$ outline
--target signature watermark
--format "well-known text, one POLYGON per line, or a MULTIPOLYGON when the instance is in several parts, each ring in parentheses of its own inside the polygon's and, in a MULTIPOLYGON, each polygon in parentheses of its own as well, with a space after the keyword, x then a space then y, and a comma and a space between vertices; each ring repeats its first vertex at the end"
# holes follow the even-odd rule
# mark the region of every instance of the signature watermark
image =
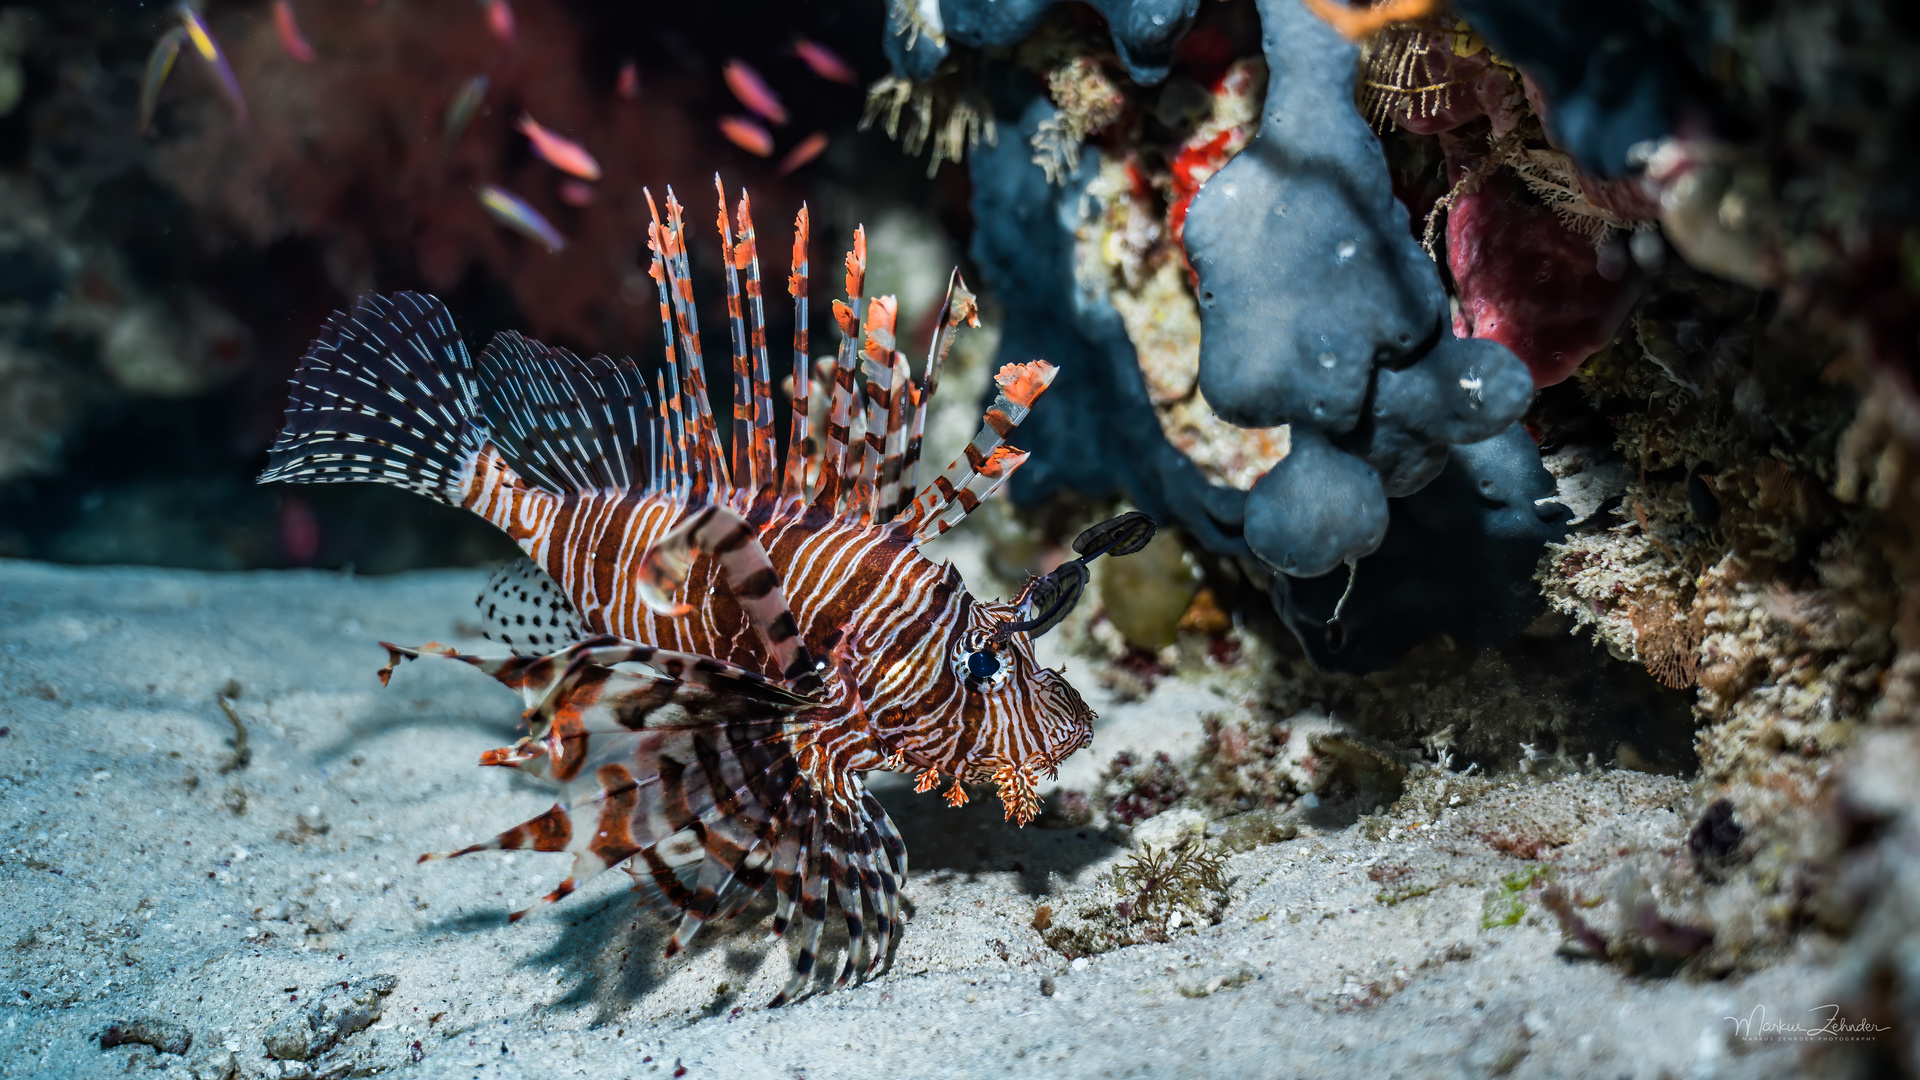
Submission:
POLYGON ((1733 1037, 1754 1041, 1775 1042, 1838 1042, 1875 1041, 1880 1033, 1890 1030, 1889 1026, 1876 1024, 1868 1020, 1845 1017, 1836 1003, 1806 1009, 1806 1017, 1795 1019, 1770 1017, 1765 1005, 1756 1005, 1746 1016, 1727 1016, 1723 1018, 1733 1023, 1733 1037))

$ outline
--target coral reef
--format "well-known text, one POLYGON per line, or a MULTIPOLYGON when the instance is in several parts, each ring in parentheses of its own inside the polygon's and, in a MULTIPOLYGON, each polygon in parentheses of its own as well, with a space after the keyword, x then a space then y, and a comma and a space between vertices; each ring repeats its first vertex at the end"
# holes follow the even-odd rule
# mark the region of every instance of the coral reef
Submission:
MULTIPOLYGON (((1024 63, 1047 78, 1049 101, 1000 91, 1002 143, 974 152, 975 258, 1009 309, 1003 349, 1064 358, 1060 390, 1075 406, 1026 435, 1033 458, 1014 483, 1016 499, 1030 506, 1065 488, 1103 497, 1118 490, 1147 512, 1183 525, 1210 553, 1238 561, 1262 581, 1284 573, 1307 585, 1294 603, 1284 580, 1272 590, 1319 660, 1357 670, 1389 663, 1422 637, 1449 631, 1474 641, 1495 640, 1522 627, 1539 606, 1520 595, 1481 618, 1471 599, 1524 589, 1533 558, 1520 548, 1554 537, 1558 509, 1542 508, 1533 523, 1505 525, 1393 501, 1415 494, 1448 467, 1448 448, 1496 437, 1524 412, 1534 382, 1506 349, 1446 332, 1439 275, 1411 237, 1378 144, 1351 105, 1355 54, 1303 10, 1268 13, 1288 29, 1266 35, 1267 55, 1238 55, 1256 6, 1242 3, 1202 17, 1164 87, 1117 86, 1129 105, 1117 112, 1097 48, 1072 60, 1076 26, 1050 24, 1024 63), (1345 572, 1381 544, 1391 517, 1426 520, 1429 532, 1411 544, 1429 550, 1436 528, 1480 573, 1446 578, 1454 593, 1418 607, 1397 605, 1418 573, 1401 558, 1378 559, 1364 576, 1370 596, 1333 649, 1324 642, 1345 572), (1323 167, 1302 171, 1289 164, 1307 150, 1323 167), (1381 639, 1374 627, 1409 627, 1381 639), (1084 452, 1094 438, 1106 454, 1084 452)), ((1474 490, 1532 512, 1546 478, 1523 467, 1524 447, 1508 440, 1502 475, 1484 474, 1487 455, 1468 455, 1460 477, 1426 500, 1435 506, 1474 490)), ((1012 74, 973 56, 983 87, 1018 85, 1012 74)))
MULTIPOLYGON (((951 51, 951 43, 974 48, 1008 48, 1028 38, 1039 27, 1055 0, 890 0, 890 18, 884 42, 887 55, 897 71, 917 81, 928 81, 951 51)), ((1090 0, 1091 6, 1107 23, 1113 50, 1135 83, 1154 84, 1165 78, 1172 63, 1173 49, 1194 22, 1201 0, 1090 0)))
POLYGON ((1519 68, 1530 84, 1530 95, 1547 101, 1544 118, 1556 145, 1565 148, 1587 168, 1606 177, 1626 172, 1632 150, 1639 144, 1664 136, 1670 129, 1677 84, 1690 72, 1672 26, 1673 37, 1649 27, 1641 12, 1654 5, 1593 5, 1564 0, 1546 3, 1521 3, 1514 0, 1462 0, 1454 6, 1493 49, 1519 68))
POLYGON ((1357 53, 1296 3, 1260 6, 1270 75, 1260 134, 1200 190, 1187 216, 1185 236, 1202 312, 1200 387, 1224 418, 1245 425, 1292 424, 1290 454, 1250 489, 1247 543, 1268 566, 1295 577, 1315 578, 1376 549, 1387 531, 1388 499, 1418 492, 1445 466, 1447 444, 1480 442, 1519 418, 1530 398, 1532 382, 1510 352, 1489 343, 1456 338, 1441 326, 1446 297, 1434 267, 1409 234, 1404 208, 1394 200, 1381 147, 1353 106, 1357 53))
POLYGON ((1420 491, 1390 502, 1390 523, 1381 548, 1356 562, 1352 571, 1301 580, 1279 574, 1270 580, 1276 607, 1316 665, 1327 670, 1363 672, 1385 668, 1423 641, 1441 633, 1469 646, 1494 646, 1518 633, 1539 615, 1542 604, 1530 576, 1545 543, 1558 539, 1564 531, 1565 509, 1551 500, 1556 490, 1526 429, 1516 423, 1494 439, 1453 447, 1440 476, 1420 491))
POLYGON ((1196 464, 1166 440, 1124 320, 1104 293, 1109 271, 1102 264, 1098 288, 1081 288, 1076 277, 1077 228, 1095 204, 1085 194, 1103 170, 1103 155, 1090 147, 1066 184, 1055 186, 1031 158, 1030 141, 1057 110, 1044 99, 1028 99, 997 145, 980 148, 970 159, 976 227, 969 253, 1003 304, 1002 355, 1049 356, 1062 371, 1049 391, 1064 403, 1035 431, 1021 436, 1033 456, 1014 479, 1015 500, 1031 505, 1069 488, 1101 497, 1124 492, 1135 505, 1162 521, 1177 522, 1210 550, 1231 554, 1247 553, 1239 534, 1244 493, 1209 481, 1196 464))
POLYGON ((1049 904, 1045 918, 1036 918, 1035 926, 1048 946, 1070 960, 1147 942, 1165 942, 1183 927, 1190 930, 1220 922, 1229 897, 1224 855, 1205 843, 1188 838, 1168 847, 1145 846, 1104 876, 1078 905, 1055 912, 1049 904))

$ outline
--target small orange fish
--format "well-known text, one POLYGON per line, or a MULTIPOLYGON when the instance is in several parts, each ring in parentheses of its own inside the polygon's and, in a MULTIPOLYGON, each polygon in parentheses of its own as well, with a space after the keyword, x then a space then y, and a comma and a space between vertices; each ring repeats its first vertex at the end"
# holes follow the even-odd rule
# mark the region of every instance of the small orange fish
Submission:
POLYGON ((753 68, 739 59, 730 59, 723 69, 723 78, 731 92, 750 110, 778 126, 787 123, 788 115, 779 98, 753 68))
POLYGON ((553 254, 565 249, 565 240, 547 219, 522 199, 494 185, 484 184, 475 189, 482 206, 497 222, 542 244, 553 254))
POLYGON ((817 76, 827 80, 855 86, 859 82, 856 72, 839 56, 824 46, 803 37, 796 37, 793 50, 817 76))
POLYGON ((481 0, 488 28, 491 34, 503 45, 512 46, 516 38, 516 22, 508 0, 481 0))
POLYGON ((301 33, 289 0, 274 0, 274 19, 279 42, 283 50, 292 58, 301 63, 312 64, 316 58, 314 51, 301 33))
POLYGON ((602 173, 596 159, 580 145, 555 133, 523 114, 516 124, 516 128, 529 139, 536 155, 562 171, 585 180, 598 180, 602 173))
POLYGON ((804 139, 791 150, 782 160, 776 170, 777 174, 783 176, 790 174, 819 157, 827 148, 829 144, 828 136, 823 132, 815 132, 804 139))
POLYGON ((717 122, 722 134, 731 142, 742 149, 759 157, 771 156, 774 146, 772 137, 763 126, 750 118, 741 116, 724 116, 717 122))
POLYGON ((584 208, 592 205, 595 200, 595 191, 590 185, 579 180, 568 179, 558 186, 558 196, 563 203, 576 208, 584 208))
POLYGON ((638 69, 634 60, 628 59, 623 64, 619 72, 616 84, 616 91, 620 97, 626 100, 636 100, 640 97, 641 89, 638 69))

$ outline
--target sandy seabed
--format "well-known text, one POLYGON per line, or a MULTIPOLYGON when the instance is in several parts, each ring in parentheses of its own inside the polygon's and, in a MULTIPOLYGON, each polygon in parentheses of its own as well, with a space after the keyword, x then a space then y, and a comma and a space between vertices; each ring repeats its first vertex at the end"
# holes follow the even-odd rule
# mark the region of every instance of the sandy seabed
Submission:
MULTIPOLYGON (((625 874, 604 874, 567 901, 510 926, 505 918, 565 875, 565 855, 492 853, 416 866, 419 853, 450 850, 543 811, 552 797, 526 776, 474 765, 479 753, 515 739, 518 698, 463 664, 410 663, 382 690, 378 640, 478 645, 469 618, 484 572, 440 570, 371 580, 323 572, 216 574, 136 569, 73 569, 0 559, 0 1077, 107 1076, 161 1069, 178 1076, 648 1077, 1298 1076, 1761 1077, 1794 1073, 1801 1046, 1742 1038, 1730 1017, 1795 1018, 1830 999, 1817 945, 1757 974, 1716 982, 1642 978, 1566 954, 1551 918, 1482 929, 1485 891, 1515 862, 1433 828, 1375 842, 1358 827, 1314 830, 1230 858, 1231 898, 1221 922, 1069 963, 1031 927, 1037 904, 1071 905, 1128 852, 1103 832, 1010 827, 990 797, 955 811, 889 777, 875 781, 913 857, 906 932, 889 970, 863 985, 831 989, 840 949, 831 947, 818 992, 781 1010, 763 1008, 788 973, 787 945, 766 939, 768 903, 704 932, 687 956, 661 961, 667 930, 628 897, 625 874), (1366 870, 1387 860, 1413 869, 1434 891, 1389 905, 1366 870), (306 1063, 268 1057, 290 1034, 324 1046, 306 1063), (100 1038, 112 1026, 185 1053, 100 1038), (247 734, 241 763, 223 692, 247 734)), ((1144 700, 1118 705, 1080 681, 1102 718, 1093 749, 1070 763, 1082 786, 1120 748, 1194 750, 1205 689, 1167 679, 1144 700)), ((1561 782, 1611 809, 1609 823, 1562 854, 1604 864, 1614 843, 1684 845, 1685 821, 1601 772, 1561 782)))

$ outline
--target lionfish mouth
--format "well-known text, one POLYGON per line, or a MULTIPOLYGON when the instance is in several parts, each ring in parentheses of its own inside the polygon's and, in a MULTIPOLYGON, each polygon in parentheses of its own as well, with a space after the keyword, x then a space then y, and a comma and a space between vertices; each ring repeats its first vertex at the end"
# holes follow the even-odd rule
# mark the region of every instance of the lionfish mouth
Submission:
POLYGON ((1078 691, 1063 677, 1057 677, 1049 681, 1048 692, 1052 700, 1050 704, 1068 717, 1066 737, 1048 752, 1049 767, 1054 768, 1077 751, 1090 745, 1097 713, 1088 706, 1078 691))

